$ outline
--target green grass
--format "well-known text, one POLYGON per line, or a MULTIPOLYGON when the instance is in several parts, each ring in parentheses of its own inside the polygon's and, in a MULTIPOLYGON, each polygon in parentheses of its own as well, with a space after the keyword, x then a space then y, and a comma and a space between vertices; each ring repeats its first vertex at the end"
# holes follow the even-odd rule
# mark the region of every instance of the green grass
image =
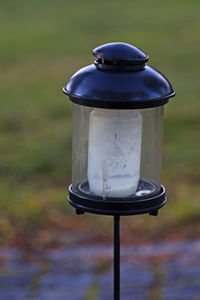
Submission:
MULTIPOLYGON (((4 244, 12 241, 17 233, 28 239, 31 233, 35 233, 58 215, 63 219, 72 213, 72 209, 65 205, 65 188, 70 181, 71 167, 71 104, 62 93, 62 87, 70 76, 78 69, 94 60, 91 54, 93 48, 103 43, 115 41, 127 42, 138 46, 150 55, 150 64, 160 70, 169 78, 177 92, 177 96, 166 106, 164 144, 163 182, 168 188, 168 205, 163 212, 163 226, 176 226, 177 222, 186 222, 193 218, 198 219, 200 212, 200 161, 199 114, 200 110, 199 59, 200 45, 199 34, 200 20, 199 16, 200 2, 196 0, 161 1, 155 0, 127 1, 65 1, 61 0, 27 1, 22 0, 15 2, 1 0, 0 21, 1 29, 0 65, 0 91, 1 95, 0 108, 0 188, 1 192, 0 211, 0 239, 4 244)), ((162 219, 156 217, 151 226, 148 217, 138 217, 134 224, 140 224, 142 218, 143 228, 151 233, 162 219)), ((104 219, 99 217, 102 226, 104 219)))

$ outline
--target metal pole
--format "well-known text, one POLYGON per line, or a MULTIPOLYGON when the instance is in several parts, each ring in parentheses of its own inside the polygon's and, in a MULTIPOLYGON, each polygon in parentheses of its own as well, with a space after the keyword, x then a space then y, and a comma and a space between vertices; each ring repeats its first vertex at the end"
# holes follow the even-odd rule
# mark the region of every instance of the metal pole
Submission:
POLYGON ((114 300, 120 300, 120 216, 116 215, 114 217, 114 300))

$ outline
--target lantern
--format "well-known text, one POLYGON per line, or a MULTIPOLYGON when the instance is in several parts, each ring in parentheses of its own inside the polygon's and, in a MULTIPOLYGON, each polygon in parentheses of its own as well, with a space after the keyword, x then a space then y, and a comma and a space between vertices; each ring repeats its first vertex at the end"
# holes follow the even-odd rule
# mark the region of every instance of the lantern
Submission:
MULTIPOLYGON (((115 216, 115 239, 119 231, 119 216, 148 213, 156 216, 158 211, 166 202, 165 190, 160 181, 162 145, 162 135, 164 106, 175 93, 169 81, 159 72, 146 64, 148 60, 147 54, 132 45, 121 43, 108 43, 93 50, 96 61, 92 64, 81 69, 71 77, 63 89, 73 103, 73 151, 72 174, 72 184, 69 188, 69 203, 75 207, 78 214, 88 212, 115 216)), ((119 286, 119 274, 118 275, 118 282, 115 276, 115 299, 119 299, 119 286)), ((117 239, 115 250, 115 258, 119 259, 119 239, 117 239)))

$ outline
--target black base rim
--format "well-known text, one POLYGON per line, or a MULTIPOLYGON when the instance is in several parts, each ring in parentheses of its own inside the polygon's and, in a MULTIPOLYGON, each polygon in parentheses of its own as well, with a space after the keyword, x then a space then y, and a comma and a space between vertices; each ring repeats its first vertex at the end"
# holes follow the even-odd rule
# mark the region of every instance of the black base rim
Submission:
POLYGON ((125 200, 121 201, 113 201, 92 199, 76 193, 72 189, 72 184, 69 187, 69 195, 68 199, 69 203, 81 213, 87 212, 96 214, 107 215, 131 215, 144 214, 148 213, 153 215, 157 215, 158 210, 165 205, 166 201, 165 193, 165 189, 163 185, 161 185, 159 194, 144 199, 138 200, 129 201, 125 200))

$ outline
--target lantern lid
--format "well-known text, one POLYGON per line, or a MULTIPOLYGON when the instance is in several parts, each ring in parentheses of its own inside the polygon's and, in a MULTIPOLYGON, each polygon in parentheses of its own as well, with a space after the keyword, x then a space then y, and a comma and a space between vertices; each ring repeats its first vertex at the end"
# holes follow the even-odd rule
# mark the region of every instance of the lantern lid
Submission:
POLYGON ((71 101, 81 105, 93 107, 113 109, 135 109, 155 107, 166 104, 168 102, 169 98, 174 96, 175 92, 170 83, 165 76, 155 69, 147 65, 148 57, 149 56, 139 49, 131 45, 123 43, 109 43, 98 47, 93 50, 93 54, 98 58, 94 63, 79 70, 72 76, 63 88, 63 92, 69 96, 71 101))

